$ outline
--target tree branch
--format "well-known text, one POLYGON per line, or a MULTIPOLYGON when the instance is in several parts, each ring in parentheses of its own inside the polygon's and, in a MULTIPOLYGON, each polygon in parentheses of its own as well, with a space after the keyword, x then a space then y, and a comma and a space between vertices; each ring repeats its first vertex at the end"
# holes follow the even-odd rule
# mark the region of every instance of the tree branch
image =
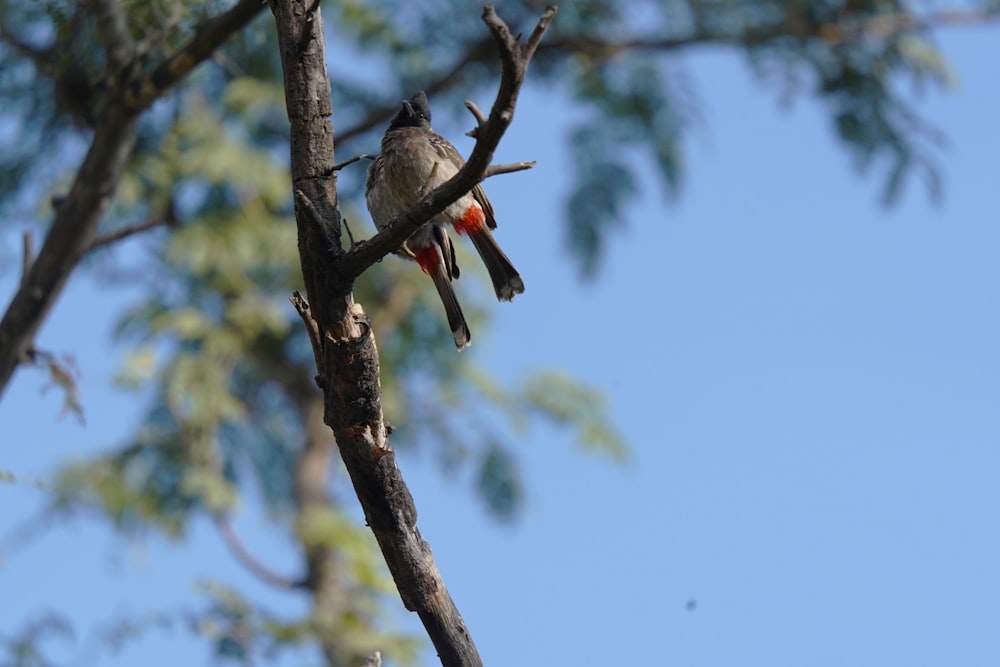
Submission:
POLYGON ((847 12, 841 20, 813 25, 806 23, 793 26, 784 21, 738 31, 722 31, 697 28, 689 34, 675 37, 640 36, 614 41, 588 36, 566 35, 552 39, 539 47, 545 53, 557 52, 582 54, 595 61, 607 61, 626 51, 671 51, 698 45, 729 44, 744 46, 760 45, 783 37, 795 37, 820 40, 832 46, 856 41, 866 37, 886 39, 907 31, 928 30, 940 27, 989 24, 1000 19, 1000 11, 994 10, 971 9, 967 10, 943 10, 921 14, 907 11, 870 15, 859 12, 847 12))
POLYGON ((493 176, 527 170, 532 168, 537 164, 536 161, 526 161, 517 163, 493 165, 487 168, 484 176, 484 180, 493 176))
POLYGON ((194 35, 182 48, 159 64, 147 78, 132 88, 128 101, 133 108, 143 109, 149 106, 155 99, 174 86, 196 66, 209 57, 231 36, 245 27, 265 8, 264 0, 240 0, 236 5, 224 12, 206 20, 197 27, 194 35))
POLYGON ((524 52, 491 6, 486 8, 483 17, 500 49, 503 70, 500 88, 489 117, 485 120, 469 161, 456 177, 422 199, 411 213, 394 221, 389 230, 345 253, 340 247, 341 219, 336 203, 336 181, 330 178, 333 164, 333 142, 321 15, 304 0, 274 0, 272 6, 276 21, 284 78, 286 102, 291 129, 291 166, 301 262, 308 303, 298 296, 292 298, 310 333, 318 366, 318 378, 324 393, 324 421, 332 428, 344 464, 406 608, 418 614, 444 666, 475 666, 483 664, 468 631, 443 582, 428 545, 416 527, 417 514, 413 499, 398 469, 381 408, 378 354, 371 328, 361 306, 354 303, 351 291, 354 278, 367 266, 399 245, 411 232, 463 195, 486 175, 495 148, 513 117, 515 103, 534 44, 557 12, 553 6, 547 10, 524 52))
POLYGON ((475 129, 476 144, 464 167, 451 179, 424 197, 408 212, 399 216, 369 240, 360 243, 349 251, 344 258, 342 266, 347 278, 353 280, 366 269, 397 248, 418 228, 468 192, 485 178, 496 147, 513 118, 517 97, 525 77, 527 67, 542 35, 555 16, 557 9, 552 5, 544 13, 523 49, 504 22, 498 17, 492 5, 487 5, 482 17, 492 34, 497 45, 502 66, 501 80, 498 92, 488 118, 483 122, 478 120, 484 116, 473 104, 469 109, 481 124, 475 129))
POLYGON ((148 79, 141 81, 128 77, 137 76, 140 68, 119 61, 136 51, 117 0, 95 0, 94 6, 112 73, 123 78, 113 82, 106 105, 96 123, 91 145, 67 195, 60 200, 49 232, 27 276, 12 299, 0 322, 0 397, 8 384, 23 354, 54 303, 79 260, 96 235, 97 228, 112 199, 134 145, 139 113, 213 51, 235 31, 246 25, 263 7, 261 0, 241 0, 233 8, 205 22, 194 37, 179 51, 157 67, 148 79), (112 40, 123 40, 122 49, 112 40))
POLYGON ((128 25, 127 18, 122 7, 117 0, 90 0, 90 5, 95 13, 98 38, 104 48, 107 59, 107 74, 112 78, 116 78, 129 65, 133 63, 135 52, 135 43, 128 25))
POLYGON ((360 160, 365 159, 371 160, 375 157, 368 154, 363 153, 354 156, 346 160, 336 164, 330 169, 333 172, 339 171, 348 166, 360 160))
MULTIPOLYGON (((445 71, 424 86, 425 92, 430 96, 453 87, 456 82, 456 77, 467 67, 471 64, 485 61, 490 55, 488 39, 483 39, 468 46, 461 58, 445 71)), ((388 121, 399 108, 399 103, 372 109, 365 118, 349 128, 337 132, 337 141, 342 144, 388 121)), ((409 93, 398 95, 405 98, 409 93)))
POLYGON ((109 233, 94 238, 85 249, 84 253, 92 252, 100 248, 110 245, 134 235, 153 229, 160 226, 168 226, 176 224, 176 219, 173 215, 173 207, 171 206, 166 214, 162 216, 150 218, 140 223, 133 224, 109 233))
POLYGON ((121 106, 111 106, 99 122, 90 148, 68 194, 58 208, 50 230, 27 276, 13 298, 0 322, 0 396, 6 387, 24 350, 30 343, 84 250, 94 236, 99 223, 111 200, 135 141, 137 115, 121 106))
POLYGON ((33 235, 30 230, 25 230, 22 235, 22 262, 20 284, 22 287, 26 284, 30 270, 35 258, 33 235))
POLYGON ((0 42, 7 44, 23 56, 29 59, 38 66, 40 70, 44 71, 51 66, 52 56, 52 50, 37 47, 19 37, 16 29, 11 28, 5 20, 3 16, 0 16, 0 42))
POLYGON ((248 550, 233 528, 228 518, 222 514, 213 514, 213 521, 218 530, 224 542, 230 550, 236 560, 242 564, 246 569, 266 583, 279 588, 292 589, 302 587, 302 582, 280 575, 264 565, 248 550))

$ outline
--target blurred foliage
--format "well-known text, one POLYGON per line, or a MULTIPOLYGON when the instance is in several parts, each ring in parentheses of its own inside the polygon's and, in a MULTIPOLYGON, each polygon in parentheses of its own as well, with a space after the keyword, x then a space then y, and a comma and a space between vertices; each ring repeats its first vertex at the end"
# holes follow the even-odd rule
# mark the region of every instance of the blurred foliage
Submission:
MULTIPOLYGON (((385 630, 386 601, 395 594, 369 532, 349 519, 336 499, 305 508, 296 494, 296 470, 309 444, 330 436, 320 423, 311 351, 286 297, 300 282, 287 165, 287 122, 273 25, 263 15, 143 116, 134 153, 101 232, 116 233, 144 221, 162 221, 125 255, 106 247, 90 254, 86 265, 110 287, 126 287, 136 297, 117 330, 126 351, 117 381, 148 407, 132 438, 99 457, 65 466, 52 489, 55 512, 94 511, 131 537, 153 529, 181 540, 197 517, 222 516, 256 502, 307 553, 328 549, 338 592, 335 614, 309 610, 297 619, 278 618, 222 581, 202 584, 203 609, 121 620, 104 639, 113 648, 171 623, 206 638, 218 659, 248 664, 294 649, 321 644, 328 664, 360 664, 375 646, 401 664, 415 658, 416 640, 385 630)), ((936 151, 941 139, 899 90, 907 79, 919 89, 954 82, 955 76, 933 44, 933 23, 904 19, 909 8, 895 0, 630 0, 567 1, 533 62, 528 85, 560 91, 577 101, 566 131, 574 172, 566 197, 566 246, 586 277, 596 275, 611 232, 625 223, 628 204, 654 171, 667 196, 677 196, 684 184, 685 138, 701 116, 696 87, 685 67, 687 47, 710 43, 728 47, 745 57, 752 73, 781 100, 814 96, 859 169, 882 169, 885 201, 894 202, 914 173, 922 176, 932 197, 941 191, 936 151)), ((525 496, 515 444, 534 426, 561 427, 586 449, 619 461, 628 457, 601 393, 556 370, 539 370, 519 382, 503 385, 454 350, 432 286, 412 266, 390 258, 362 276, 354 295, 371 316, 382 359, 384 412, 396 426, 393 443, 433 452, 446 474, 463 476, 492 517, 515 519, 525 496)), ((104 57, 87 4, 61 0, 0 2, 0 220, 39 226, 51 215, 50 199, 66 189, 102 105, 104 57)), ((461 0, 324 2, 336 132, 350 138, 340 153, 373 152, 395 101, 421 87, 432 92, 443 132, 465 99, 492 96, 498 70, 491 39, 479 22, 479 8, 461 0)), ((232 3, 152 0, 122 3, 143 53, 139 66, 149 68, 193 35, 199 23, 232 3)), ((38 647, 64 623, 28 625, 20 635, 5 636, 0 665, 53 665, 38 647)), ((370 228, 357 191, 361 176, 351 176, 338 194, 356 236, 370 228)), ((498 10, 515 29, 531 29, 544 4, 533 0, 510 0, 498 10)), ((53 382, 65 389, 68 410, 82 415, 73 373, 52 364, 53 382)), ((470 301, 465 310, 475 331, 484 331, 490 306, 470 301)))
POLYGON ((65 664, 65 662, 54 659, 43 648, 57 639, 61 645, 72 641, 74 635, 72 624, 62 615, 51 612, 25 623, 19 632, 15 634, 0 633, 0 667, 54 667, 65 664))

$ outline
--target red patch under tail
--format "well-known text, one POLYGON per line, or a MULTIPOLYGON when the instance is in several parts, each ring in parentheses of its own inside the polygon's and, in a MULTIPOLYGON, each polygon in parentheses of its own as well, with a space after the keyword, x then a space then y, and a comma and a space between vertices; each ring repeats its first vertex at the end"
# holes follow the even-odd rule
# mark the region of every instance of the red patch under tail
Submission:
POLYGON ((430 247, 421 249, 415 252, 415 257, 418 264, 425 273, 432 276, 439 273, 441 261, 438 251, 436 247, 430 247))
POLYGON ((451 221, 454 228, 459 234, 471 234, 485 227, 486 217, 481 207, 477 204, 473 204, 464 211, 461 217, 451 221))

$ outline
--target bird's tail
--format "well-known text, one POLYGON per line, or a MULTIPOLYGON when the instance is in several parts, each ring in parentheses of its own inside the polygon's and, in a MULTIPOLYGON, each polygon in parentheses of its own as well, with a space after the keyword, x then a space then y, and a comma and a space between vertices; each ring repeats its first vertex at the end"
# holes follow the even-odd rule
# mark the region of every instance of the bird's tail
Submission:
POLYGON ((410 239, 422 247, 415 248, 414 255, 419 265, 432 279, 444 307, 447 318, 456 346, 460 351, 471 344, 471 334, 452 284, 453 279, 457 279, 460 274, 451 242, 444 227, 433 223, 417 233, 410 239))
POLYGON ((489 230, 485 225, 481 225, 468 231, 469 236, 486 267, 494 287, 498 299, 502 301, 512 301, 516 294, 524 293, 524 282, 489 230))
POLYGON ((466 321, 449 277, 439 271, 431 274, 434 283, 444 307, 449 326, 452 332, 456 346, 460 350, 471 344, 471 333, 466 321))

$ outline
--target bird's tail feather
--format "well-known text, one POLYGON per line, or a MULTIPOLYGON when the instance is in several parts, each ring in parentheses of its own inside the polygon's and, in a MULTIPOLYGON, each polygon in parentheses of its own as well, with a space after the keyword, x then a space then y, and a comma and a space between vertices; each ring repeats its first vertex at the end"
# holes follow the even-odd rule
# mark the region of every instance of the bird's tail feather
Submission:
POLYGON ((473 230, 469 230, 469 236, 486 267, 492 282, 498 299, 502 301, 512 301, 515 295, 524 292, 524 282, 489 230, 484 224, 473 230))
POLYGON ((471 344, 471 333, 452 285, 451 278, 440 271, 434 271, 431 275, 440 298, 444 307, 449 326, 452 332, 456 346, 460 350, 471 344))

